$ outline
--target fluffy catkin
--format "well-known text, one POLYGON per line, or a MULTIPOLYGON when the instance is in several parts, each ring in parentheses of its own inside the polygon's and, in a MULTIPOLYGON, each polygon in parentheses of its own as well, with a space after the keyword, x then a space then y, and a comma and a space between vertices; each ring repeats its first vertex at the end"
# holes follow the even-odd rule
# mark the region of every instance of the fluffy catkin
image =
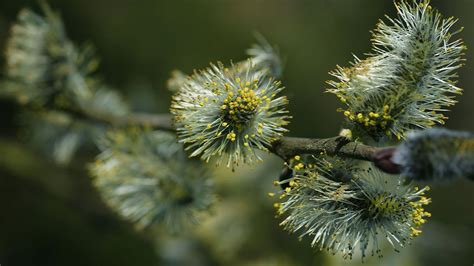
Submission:
POLYGON ((474 134, 467 132, 454 131, 438 128, 423 130, 410 133, 407 138, 396 150, 393 157, 393 161, 400 165, 402 173, 409 179, 425 181, 438 180, 447 180, 460 177, 465 177, 470 179, 474 179, 474 134))
POLYGON ((212 64, 209 68, 196 72, 186 80, 180 90, 174 95, 171 108, 180 142, 184 143, 186 148, 192 151, 191 156, 200 156, 203 160, 208 161, 213 157, 217 157, 219 162, 225 160, 228 167, 233 167, 242 163, 250 163, 260 159, 256 152, 258 150, 265 150, 274 141, 282 137, 290 117, 286 108, 288 102, 285 96, 278 96, 283 89, 280 82, 267 75, 268 74, 249 60, 247 64, 232 65, 228 68, 220 63, 216 65, 212 64))
POLYGON ((445 116, 441 113, 449 107, 455 104, 454 95, 463 92, 456 85, 457 75, 456 70, 462 66, 464 61, 463 56, 466 48, 461 39, 454 39, 455 34, 460 31, 452 31, 452 27, 456 23, 456 19, 443 17, 440 13, 429 5, 429 1, 423 0, 410 4, 404 1, 396 2, 397 18, 387 18, 388 22, 380 21, 375 29, 372 40, 373 50, 369 57, 363 60, 356 58, 351 67, 339 67, 331 73, 338 80, 327 82, 333 87, 327 91, 336 95, 346 107, 338 110, 344 114, 349 125, 359 138, 369 136, 376 140, 395 137, 400 139, 405 137, 405 133, 413 129, 428 128, 436 124, 444 124, 445 116))
POLYGON ((152 229, 157 226, 164 224, 174 232, 181 232, 187 225, 198 222, 198 214, 208 209, 213 201, 212 184, 206 167, 200 161, 188 159, 182 146, 172 134, 165 132, 133 129, 129 130, 110 131, 99 145, 102 151, 95 163, 91 165, 90 169, 94 179, 94 184, 105 202, 120 215, 135 225, 139 229, 152 229))
POLYGON ((424 206, 430 204, 430 199, 424 196, 429 187, 419 189, 410 185, 402 185, 397 178, 388 178, 378 170, 366 169, 358 169, 353 162, 323 156, 317 157, 307 157, 295 156, 289 165, 293 173, 288 179, 274 182, 284 188, 280 196, 281 202, 274 203, 278 213, 286 218, 280 223, 287 231, 300 234, 300 237, 308 237, 312 239, 311 246, 334 253, 341 253, 344 258, 351 258, 355 254, 360 254, 362 259, 369 255, 381 257, 381 240, 385 239, 397 250, 405 246, 415 237, 422 233, 421 227, 432 214, 424 210, 424 206))

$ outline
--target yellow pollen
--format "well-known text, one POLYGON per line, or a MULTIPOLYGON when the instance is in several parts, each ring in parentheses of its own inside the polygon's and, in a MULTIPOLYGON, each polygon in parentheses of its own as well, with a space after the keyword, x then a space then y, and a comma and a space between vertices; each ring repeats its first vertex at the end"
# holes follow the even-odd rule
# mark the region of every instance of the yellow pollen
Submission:
POLYGON ((412 227, 411 228, 411 236, 414 237, 418 236, 423 232, 420 230, 416 229, 412 227))
POLYGON ((233 143, 236 139, 236 135, 233 131, 229 133, 228 133, 226 137, 228 139, 232 141, 233 143))
POLYGON ((304 168, 304 164, 303 163, 299 163, 293 168, 296 170, 300 170, 304 168))

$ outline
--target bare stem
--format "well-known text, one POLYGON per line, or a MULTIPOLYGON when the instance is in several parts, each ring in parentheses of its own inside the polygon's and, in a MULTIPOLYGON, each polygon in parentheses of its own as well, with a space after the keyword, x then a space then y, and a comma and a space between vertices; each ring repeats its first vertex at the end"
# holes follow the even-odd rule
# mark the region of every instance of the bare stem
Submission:
MULTIPOLYGON (((383 148, 379 148, 348 140, 347 138, 340 136, 320 139, 314 138, 283 137, 267 147, 268 151, 287 161, 296 155, 303 154, 312 154, 317 155, 324 153, 329 155, 368 161, 374 162, 375 166, 385 172, 393 174, 400 173, 399 166, 394 163, 391 159, 394 151, 394 147, 383 148)), ((158 129, 175 132, 176 130, 173 124, 172 116, 169 114, 132 113, 122 116, 104 112, 95 109, 75 108, 71 106, 59 108, 56 106, 52 109, 66 113, 77 119, 86 120, 115 127, 142 126, 148 128, 158 129)))
POLYGON ((365 145, 361 143, 349 141, 346 137, 336 137, 321 139, 300 138, 294 137, 285 137, 273 143, 270 149, 270 151, 285 160, 299 154, 316 154, 325 153, 329 155, 334 155, 342 157, 357 159, 361 160, 372 161, 374 154, 380 149, 374 147, 365 145))
MULTIPOLYGON (((268 149, 272 153, 278 156, 285 161, 298 154, 319 154, 323 152, 330 155, 369 161, 373 161, 375 154, 383 149, 365 145, 361 143, 349 141, 347 138, 338 136, 338 137, 320 139, 289 137, 284 137, 274 142, 268 149)), ((119 116, 108 114, 103 114, 94 110, 65 109, 61 110, 83 119, 87 119, 117 127, 138 125, 157 129, 175 131, 172 121, 171 115, 167 114, 156 114, 136 113, 125 116, 119 116)))

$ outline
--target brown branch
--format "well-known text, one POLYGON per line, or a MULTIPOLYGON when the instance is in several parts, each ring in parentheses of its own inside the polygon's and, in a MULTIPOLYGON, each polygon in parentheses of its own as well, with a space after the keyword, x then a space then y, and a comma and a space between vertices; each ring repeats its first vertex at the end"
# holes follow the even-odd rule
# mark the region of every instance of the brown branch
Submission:
MULTIPOLYGON (((394 164, 390 160, 393 153, 393 147, 387 148, 378 148, 351 141, 344 137, 340 136, 336 137, 319 139, 310 138, 284 137, 272 143, 268 148, 269 151, 286 161, 298 154, 311 154, 318 155, 323 152, 329 155, 368 161, 374 162, 376 166, 388 173, 395 173, 399 172, 398 166, 394 164)), ((171 114, 165 114, 134 113, 124 116, 120 116, 91 109, 84 109, 62 108, 60 111, 66 112, 76 118, 88 120, 116 127, 137 126, 142 126, 157 129, 171 131, 175 131, 171 114)))
MULTIPOLYGON (((368 161, 373 161, 375 153, 383 149, 365 145, 361 143, 349 141, 346 137, 336 137, 321 139, 300 138, 292 137, 284 137, 274 143, 267 149, 284 160, 286 160, 298 154, 319 154, 322 152, 332 155, 368 161)), ((172 121, 171 115, 167 114, 155 114, 137 113, 124 116, 118 116, 107 114, 102 114, 94 110, 64 110, 70 113, 73 111, 75 115, 84 118, 88 118, 98 122, 105 123, 114 126, 122 126, 139 125, 164 130, 175 131, 172 121)))
POLYGON ((273 143, 270 149, 271 152, 286 160, 298 154, 316 154, 325 153, 329 155, 333 155, 361 160, 372 161, 374 157, 374 154, 380 149, 374 147, 351 141, 344 137, 336 137, 321 139, 300 138, 292 137, 283 137, 283 138, 273 143))

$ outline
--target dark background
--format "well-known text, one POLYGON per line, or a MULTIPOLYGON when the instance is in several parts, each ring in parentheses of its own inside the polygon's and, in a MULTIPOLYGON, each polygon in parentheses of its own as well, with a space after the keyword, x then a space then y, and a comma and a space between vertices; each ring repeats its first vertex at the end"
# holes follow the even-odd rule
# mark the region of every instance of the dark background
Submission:
MULTIPOLYGON (((329 137, 339 133, 342 116, 334 110, 339 106, 335 96, 324 93, 329 72, 338 64, 346 66, 353 53, 361 57, 370 49, 370 31, 384 14, 393 15, 395 11, 392 1, 356 0, 313 0, 301 1, 279 0, 177 0, 120 0, 49 0, 50 4, 61 12, 70 38, 78 43, 90 41, 96 46, 102 59, 101 74, 105 80, 126 95, 134 108, 141 111, 167 112, 171 94, 164 88, 170 72, 176 68, 188 73, 218 60, 225 62, 245 59, 244 51, 254 42, 253 34, 258 31, 278 47, 285 60, 285 70, 282 80, 290 101, 289 108, 293 116, 289 135, 305 137, 329 137)), ((18 135, 20 124, 18 120, 19 108, 11 102, 1 100, 0 108, 0 265, 6 265, 327 265, 344 264, 338 258, 311 250, 308 241, 298 242, 296 237, 281 231, 265 193, 272 190, 272 180, 276 178, 281 162, 270 156, 264 164, 232 173, 224 169, 217 169, 219 201, 212 214, 195 230, 181 236, 171 236, 165 232, 151 236, 135 232, 130 224, 120 219, 102 203, 98 194, 92 187, 84 165, 93 159, 88 151, 67 167, 59 167, 30 148, 18 135)), ((389 251, 383 260, 369 260, 367 265, 472 265, 474 245, 474 183, 465 181, 434 185, 432 192, 433 203, 429 208, 433 216, 416 242, 398 254, 389 251)), ((449 115, 448 128, 474 131, 474 102, 472 52, 467 50, 467 67, 461 69, 459 86, 466 91, 449 115)), ((469 48, 474 46, 474 0, 436 0, 431 3, 445 15, 460 18, 459 25, 466 29, 460 34, 469 48)), ((0 4, 0 47, 2 51, 12 22, 22 7, 38 8, 36 1, 2 0, 0 4)), ((0 59, 3 67, 3 53, 0 59)))

